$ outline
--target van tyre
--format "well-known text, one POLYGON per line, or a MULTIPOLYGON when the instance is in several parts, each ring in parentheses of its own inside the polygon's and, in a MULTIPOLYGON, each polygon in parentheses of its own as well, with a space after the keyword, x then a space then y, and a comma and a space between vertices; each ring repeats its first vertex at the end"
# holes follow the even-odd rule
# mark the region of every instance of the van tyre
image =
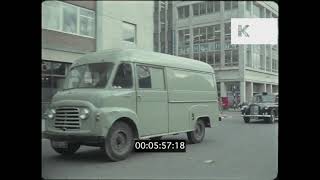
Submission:
POLYGON ((134 143, 133 131, 132 129, 127 123, 123 122, 116 122, 110 129, 105 140, 104 147, 102 147, 102 149, 108 158, 112 161, 118 161, 126 159, 132 151, 134 143))
POLYGON ((195 126, 195 130, 191 132, 187 132, 187 136, 189 141, 191 144, 200 143, 203 139, 205 135, 205 125, 203 121, 202 120, 198 120, 195 126))
POLYGON ((250 117, 244 117, 244 122, 246 123, 250 123, 250 117))
POLYGON ((64 156, 68 156, 73 154, 80 148, 80 144, 76 143, 68 143, 67 148, 62 148, 54 147, 52 144, 52 140, 51 142, 51 146, 54 150, 56 152, 64 156))

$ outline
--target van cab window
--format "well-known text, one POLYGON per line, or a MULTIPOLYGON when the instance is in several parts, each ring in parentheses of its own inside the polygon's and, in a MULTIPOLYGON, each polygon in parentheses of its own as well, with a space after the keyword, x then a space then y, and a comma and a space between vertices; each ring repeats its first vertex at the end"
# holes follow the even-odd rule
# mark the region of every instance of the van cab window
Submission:
POLYGON ((119 66, 112 86, 115 88, 132 88, 133 84, 132 71, 131 65, 126 63, 122 63, 124 64, 120 64, 119 66))
POLYGON ((88 64, 77 66, 72 68, 69 74, 67 75, 64 87, 64 90, 68 89, 81 88, 104 88, 106 85, 110 76, 113 67, 113 63, 91 63, 93 64, 88 64))

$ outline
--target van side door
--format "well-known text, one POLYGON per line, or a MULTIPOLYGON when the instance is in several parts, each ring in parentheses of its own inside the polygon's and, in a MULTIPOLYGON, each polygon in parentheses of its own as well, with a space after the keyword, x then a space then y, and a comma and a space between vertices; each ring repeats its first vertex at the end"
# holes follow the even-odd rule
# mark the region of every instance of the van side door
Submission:
POLYGON ((168 98, 167 89, 165 85, 164 68, 148 65, 140 64, 136 64, 136 81, 137 87, 137 113, 140 120, 140 126, 141 130, 140 135, 145 136, 164 133, 168 133, 168 98))

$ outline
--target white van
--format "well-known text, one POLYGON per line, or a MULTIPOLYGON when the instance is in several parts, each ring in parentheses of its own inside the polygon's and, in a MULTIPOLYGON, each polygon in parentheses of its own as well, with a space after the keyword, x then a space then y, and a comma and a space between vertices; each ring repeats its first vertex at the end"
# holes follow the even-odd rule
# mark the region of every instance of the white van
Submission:
POLYGON ((202 141, 205 135, 205 128, 214 126, 219 118, 219 111, 214 70, 210 65, 196 60, 164 54, 133 49, 127 50, 118 49, 114 50, 107 50, 86 55, 77 60, 71 67, 66 79, 64 89, 60 91, 54 96, 51 104, 46 113, 46 128, 43 136, 51 140, 51 145, 56 152, 65 155, 74 153, 83 145, 102 147, 108 157, 114 161, 125 159, 132 150, 134 139, 162 138, 162 136, 180 133, 187 133, 188 138, 191 143, 198 143, 202 141))

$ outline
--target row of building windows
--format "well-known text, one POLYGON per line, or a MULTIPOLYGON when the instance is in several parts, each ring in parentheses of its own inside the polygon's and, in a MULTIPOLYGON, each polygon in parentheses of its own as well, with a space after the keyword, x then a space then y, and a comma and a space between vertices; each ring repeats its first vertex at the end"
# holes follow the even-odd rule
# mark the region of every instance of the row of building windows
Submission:
MULTIPOLYGON (((42 4, 42 28, 55 31, 81 36, 95 38, 95 13, 94 11, 83 8, 59 1, 44 1, 42 4)), ((126 22, 122 22, 122 40, 127 42, 136 43, 136 25, 126 22)))
MULTIPOLYGON (((193 16, 200 16, 209 14, 218 13, 220 12, 220 1, 206 1, 204 2, 203 2, 192 4, 193 16)), ((188 18, 190 15, 190 6, 188 5, 184 5, 186 6, 181 6, 177 8, 178 14, 178 18, 181 19, 188 18)), ((238 2, 236 1, 224 1, 224 10, 226 11, 239 8, 238 7, 238 2)))
POLYGON ((66 3, 59 1, 44 1, 42 4, 42 28, 66 33, 95 38, 95 12, 84 8, 79 7, 66 3))
POLYGON ((276 46, 273 46, 271 50, 271 45, 270 47, 269 45, 265 47, 264 46, 266 45, 247 45, 246 54, 247 58, 246 62, 246 66, 249 67, 256 69, 264 70, 270 72, 278 72, 278 52, 276 46), (272 58, 271 56, 271 52, 272 50, 272 58), (263 49, 266 48, 265 50, 263 49))
POLYGON ((250 13, 251 15, 251 7, 252 9, 252 13, 255 17, 266 18, 277 18, 277 15, 273 13, 267 9, 263 7, 257 3, 250 1, 246 1, 246 11, 250 13))

